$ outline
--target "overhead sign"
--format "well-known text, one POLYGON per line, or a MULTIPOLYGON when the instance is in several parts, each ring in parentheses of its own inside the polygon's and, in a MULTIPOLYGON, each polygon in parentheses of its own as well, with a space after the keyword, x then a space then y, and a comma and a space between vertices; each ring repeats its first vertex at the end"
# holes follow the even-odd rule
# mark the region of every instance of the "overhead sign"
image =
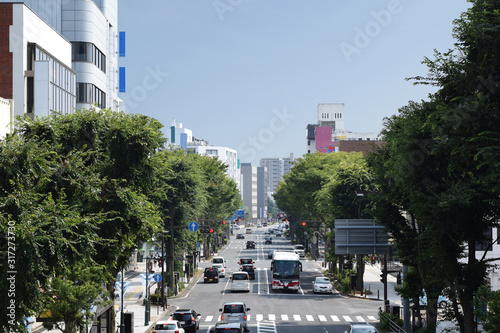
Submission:
POLYGON ((388 235, 383 226, 377 224, 377 221, 369 219, 335 219, 335 253, 340 255, 345 254, 383 254, 387 253, 390 246, 393 246, 388 241, 388 235))

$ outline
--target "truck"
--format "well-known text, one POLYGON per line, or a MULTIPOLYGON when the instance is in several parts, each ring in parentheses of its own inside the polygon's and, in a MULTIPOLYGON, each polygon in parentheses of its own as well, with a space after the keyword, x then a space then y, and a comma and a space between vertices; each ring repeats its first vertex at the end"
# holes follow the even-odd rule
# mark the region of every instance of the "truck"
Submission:
POLYGON ((277 289, 298 291, 300 288, 300 273, 302 270, 302 265, 300 261, 300 257, 298 254, 291 252, 279 251, 275 251, 271 264, 272 278, 272 289, 276 291, 277 289))

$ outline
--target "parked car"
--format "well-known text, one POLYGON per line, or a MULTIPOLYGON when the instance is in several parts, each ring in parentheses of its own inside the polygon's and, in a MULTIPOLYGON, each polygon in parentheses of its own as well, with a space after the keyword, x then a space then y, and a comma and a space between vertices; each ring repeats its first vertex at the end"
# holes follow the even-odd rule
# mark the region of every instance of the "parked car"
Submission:
MULTIPOLYGON (((437 303, 439 308, 443 308, 451 301, 445 296, 441 295, 438 297, 438 301, 437 303)), ((419 304, 422 306, 426 306, 427 304, 427 298, 425 293, 424 291, 424 295, 419 299, 419 304)))
POLYGON ((225 268, 226 266, 226 262, 224 258, 225 257, 218 256, 220 257, 213 257, 212 262, 214 264, 222 264, 225 268))
POLYGON ((243 264, 242 266, 241 264, 240 271, 242 271, 247 272, 249 276, 250 280, 254 280, 255 278, 255 267, 252 265, 254 264, 243 264))
POLYGON ((244 235, 240 233, 241 234, 237 234, 236 239, 245 239, 245 236, 244 235))
POLYGON ((225 269, 223 265, 221 264, 212 264, 212 267, 217 269, 219 272, 219 277, 225 277, 225 269))
POLYGON ((245 264, 251 264, 255 263, 253 261, 253 259, 249 258, 240 258, 240 261, 239 259, 238 264, 242 265, 245 264))
POLYGON ((213 267, 208 267, 210 268, 206 268, 204 272, 204 283, 210 283, 208 282, 218 283, 219 281, 219 271, 217 268, 213 267))
POLYGON ((172 319, 177 320, 185 331, 187 333, 195 333, 199 328, 199 322, 202 315, 198 313, 192 309, 179 309, 172 314, 172 319))
POLYGON ((238 291, 242 291, 249 292, 250 290, 249 274, 246 272, 233 272, 231 278, 231 291, 233 292, 238 291))
POLYGON ((316 293, 332 293, 333 291, 333 286, 329 278, 325 277, 316 277, 314 281, 313 282, 313 292, 316 293))
POLYGON ((241 323, 246 331, 249 331, 247 323, 247 314, 251 309, 246 307, 245 303, 241 302, 228 302, 224 303, 223 307, 218 310, 221 312, 221 321, 227 323, 241 323))
POLYGON ((272 244, 272 238, 270 237, 266 237, 265 240, 265 244, 272 244))
POLYGON ((216 323, 215 327, 210 330, 211 333, 243 333, 245 332, 245 328, 242 323, 238 323, 234 322, 235 323, 216 323))
POLYGON ((355 324, 350 324, 348 328, 346 329, 344 333, 379 333, 379 331, 372 325, 365 323, 357 323, 355 324))
POLYGON ((246 249, 255 249, 255 241, 247 241, 246 245, 246 249))
POLYGON ((155 325, 153 330, 152 333, 185 333, 185 331, 182 327, 181 323, 180 322, 176 320, 170 319, 171 320, 163 321, 158 321, 155 325))

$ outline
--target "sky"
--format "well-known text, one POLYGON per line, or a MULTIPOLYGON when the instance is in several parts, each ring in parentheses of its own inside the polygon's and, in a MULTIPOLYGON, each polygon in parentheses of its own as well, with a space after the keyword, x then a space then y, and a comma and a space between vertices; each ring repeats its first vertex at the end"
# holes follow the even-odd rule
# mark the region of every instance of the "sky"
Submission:
POLYGON ((127 104, 126 112, 141 114, 157 119, 164 127, 165 137, 170 138, 169 129, 173 119, 192 131, 194 137, 206 140, 212 145, 236 149, 241 162, 258 166, 260 158, 299 157, 306 153, 306 125, 317 123, 317 105, 324 103, 341 103, 345 105, 344 117, 346 130, 354 132, 381 132, 385 118, 398 113, 398 109, 413 101, 425 100, 437 88, 414 84, 405 78, 428 75, 427 67, 421 63, 425 57, 433 59, 434 50, 445 52, 454 46, 453 23, 471 4, 463 0, 308 0, 119 0, 119 31, 126 31, 126 56, 120 59, 120 66, 126 66, 126 92, 120 96, 127 104))

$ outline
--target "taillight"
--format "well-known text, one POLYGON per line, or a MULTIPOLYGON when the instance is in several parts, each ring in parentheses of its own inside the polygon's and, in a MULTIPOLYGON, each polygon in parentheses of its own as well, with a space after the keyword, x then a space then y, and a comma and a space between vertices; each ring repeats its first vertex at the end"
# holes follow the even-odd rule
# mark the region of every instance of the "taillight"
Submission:
POLYGON ((224 319, 224 316, 222 314, 221 316, 221 321, 225 320, 224 319))
POLYGON ((247 316, 245 315, 244 314, 244 319, 247 320, 247 316))
POLYGON ((175 333, 179 333, 179 330, 175 330, 175 333))

